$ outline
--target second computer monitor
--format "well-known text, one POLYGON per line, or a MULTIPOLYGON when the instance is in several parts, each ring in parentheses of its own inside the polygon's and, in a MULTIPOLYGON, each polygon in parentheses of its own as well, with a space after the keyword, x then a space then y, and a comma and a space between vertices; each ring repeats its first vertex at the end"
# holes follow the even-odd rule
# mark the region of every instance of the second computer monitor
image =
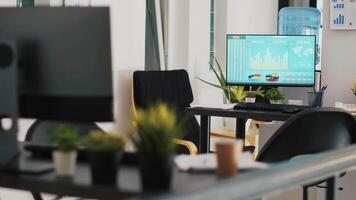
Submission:
POLYGON ((276 35, 251 35, 227 34, 227 63, 226 67, 227 73, 227 84, 232 85, 244 85, 289 86, 313 86, 315 77, 315 50, 316 40, 315 36, 310 36, 300 35, 296 36, 276 35))

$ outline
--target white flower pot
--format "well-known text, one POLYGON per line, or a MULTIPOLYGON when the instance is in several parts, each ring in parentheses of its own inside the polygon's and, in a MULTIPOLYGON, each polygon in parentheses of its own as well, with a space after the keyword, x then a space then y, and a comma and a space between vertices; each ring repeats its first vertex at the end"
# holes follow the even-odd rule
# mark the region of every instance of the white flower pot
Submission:
POLYGON ((76 167, 77 153, 76 151, 66 152, 58 151, 54 151, 52 155, 53 157, 54 164, 55 170, 56 175, 61 176, 73 176, 75 172, 76 167))
POLYGON ((283 100, 270 100, 270 103, 273 104, 283 104, 283 100))
POLYGON ((246 97, 245 99, 245 103, 255 103, 256 98, 254 97, 246 97))

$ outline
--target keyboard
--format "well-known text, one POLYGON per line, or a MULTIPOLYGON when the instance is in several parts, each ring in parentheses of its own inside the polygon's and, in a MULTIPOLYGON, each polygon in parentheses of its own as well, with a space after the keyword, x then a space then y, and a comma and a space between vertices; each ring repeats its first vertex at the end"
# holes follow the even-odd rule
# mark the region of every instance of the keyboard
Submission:
POLYGON ((235 110, 256 110, 271 111, 275 111, 289 113, 296 113, 305 109, 307 109, 311 107, 309 106, 291 105, 287 104, 275 104, 257 103, 243 103, 241 104, 236 104, 234 107, 235 110))

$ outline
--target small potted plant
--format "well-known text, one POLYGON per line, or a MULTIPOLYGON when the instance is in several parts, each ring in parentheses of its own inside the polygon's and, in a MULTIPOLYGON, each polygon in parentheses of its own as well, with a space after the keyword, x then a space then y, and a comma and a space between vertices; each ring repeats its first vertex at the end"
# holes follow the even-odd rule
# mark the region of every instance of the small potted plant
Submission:
POLYGON ((75 172, 77 156, 77 150, 82 142, 81 141, 78 133, 75 127, 68 125, 63 124, 51 130, 50 129, 51 137, 51 143, 55 149, 52 154, 55 168, 55 173, 59 176, 73 176, 75 172))
POLYGON ((84 143, 87 148, 88 153, 87 154, 90 165, 91 175, 93 183, 98 184, 115 185, 117 178, 117 174, 123 151, 125 144, 123 137, 112 133, 107 133, 100 131, 93 131, 84 139, 84 143))
POLYGON ((255 103, 257 95, 258 96, 264 97, 262 96, 264 96, 262 91, 261 88, 262 87, 258 87, 256 90, 252 90, 252 86, 250 86, 249 89, 250 90, 246 92, 246 96, 245 101, 247 103, 255 103))
POLYGON ((176 138, 179 131, 179 127, 177 123, 175 112, 165 104, 158 104, 147 109, 138 109, 136 116, 136 125, 134 133, 130 136, 138 152, 139 158, 139 164, 141 180, 141 183, 143 190, 160 190, 169 189, 171 184, 173 164, 173 157, 176 147, 174 143, 174 138, 176 138))
MULTIPOLYGON (((196 77, 196 78, 205 83, 214 87, 222 90, 224 94, 225 98, 224 99, 224 103, 231 103, 233 104, 247 102, 250 100, 251 101, 254 99, 247 99, 247 101, 246 100, 246 96, 247 98, 251 97, 255 97, 261 94, 263 95, 262 92, 258 92, 252 91, 252 87, 250 92, 248 92, 244 91, 245 87, 243 86, 236 86, 228 85, 226 79, 225 75, 221 66, 218 61, 214 56, 213 58, 213 62, 209 62, 210 68, 213 72, 217 80, 217 83, 212 83, 202 79, 203 78, 196 77)), ((223 118, 224 127, 228 130, 233 131, 237 130, 236 129, 236 120, 233 118, 223 118)))
POLYGON ((276 88, 272 88, 268 90, 267 89, 265 96, 269 101, 270 99, 270 103, 273 104, 282 104, 285 97, 283 93, 282 93, 276 88))

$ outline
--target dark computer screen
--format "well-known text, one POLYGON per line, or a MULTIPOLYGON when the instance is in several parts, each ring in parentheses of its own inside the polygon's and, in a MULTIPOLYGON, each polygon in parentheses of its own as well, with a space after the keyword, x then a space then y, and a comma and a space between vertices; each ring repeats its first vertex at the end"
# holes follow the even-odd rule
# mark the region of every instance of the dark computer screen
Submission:
POLYGON ((314 86, 315 66, 315 50, 316 40, 315 36, 263 35, 245 35, 229 34, 227 37, 227 64, 226 68, 227 72, 227 84, 232 85, 246 85, 289 86, 314 86))
POLYGON ((0 39, 16 41, 17 47, 17 53, 19 71, 20 117, 38 118, 68 121, 113 121, 113 104, 110 29, 110 17, 109 8, 87 8, 39 7, 37 8, 0 8, 0 39))

